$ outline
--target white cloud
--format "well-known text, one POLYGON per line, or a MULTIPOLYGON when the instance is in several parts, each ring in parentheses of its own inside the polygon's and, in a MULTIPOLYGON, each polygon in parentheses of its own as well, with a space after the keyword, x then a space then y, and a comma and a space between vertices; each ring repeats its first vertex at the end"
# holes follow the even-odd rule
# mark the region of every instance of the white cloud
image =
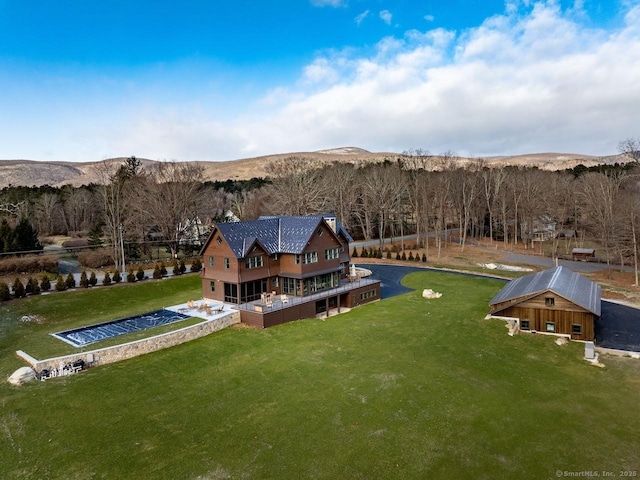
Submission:
POLYGON ((387 10, 383 10, 379 12, 379 16, 382 21, 389 25, 391 24, 392 18, 393 17, 391 13, 387 10))
POLYGON ((432 22, 435 21, 435 17, 432 15, 426 15, 422 18, 428 22, 432 22))
MULTIPOLYGON (((507 9, 506 14, 490 18, 480 26, 457 35, 450 31, 409 32, 402 38, 385 38, 377 45, 375 55, 343 58, 340 66, 332 71, 340 73, 341 79, 321 90, 305 94, 285 104, 265 121, 268 130, 256 125, 254 143, 269 151, 310 150, 329 146, 354 145, 376 150, 402 150, 416 145, 434 152, 451 150, 470 155, 510 154, 541 151, 558 151, 598 154, 614 153, 620 139, 638 135, 640 92, 640 7, 627 13, 625 26, 616 31, 588 29, 576 22, 553 1, 507 9)), ((326 63, 314 61, 326 70, 337 64, 337 58, 326 58, 326 63)))
POLYGON ((365 18, 369 15, 370 11, 368 10, 367 10, 356 16, 355 20, 355 24, 360 25, 365 18))

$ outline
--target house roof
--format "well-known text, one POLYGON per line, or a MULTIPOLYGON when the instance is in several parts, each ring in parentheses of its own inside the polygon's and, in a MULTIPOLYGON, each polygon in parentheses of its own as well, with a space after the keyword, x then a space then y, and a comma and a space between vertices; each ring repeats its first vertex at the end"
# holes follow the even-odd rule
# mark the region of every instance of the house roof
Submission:
MULTIPOLYGON (((303 252, 309 240, 321 223, 325 222, 324 217, 319 216, 300 216, 262 217, 257 220, 241 222, 222 223, 216 224, 216 228, 224 237, 237 258, 244 258, 250 251, 253 245, 258 244, 269 254, 282 253, 299 254, 303 252)), ((339 232, 345 235, 346 239, 350 242, 351 238, 341 225, 337 224, 339 232)))
POLYGON ((601 314, 601 287, 596 283, 562 266, 558 266, 551 269, 524 276, 510 281, 489 303, 493 305, 522 297, 530 297, 547 291, 551 291, 598 316, 601 314))

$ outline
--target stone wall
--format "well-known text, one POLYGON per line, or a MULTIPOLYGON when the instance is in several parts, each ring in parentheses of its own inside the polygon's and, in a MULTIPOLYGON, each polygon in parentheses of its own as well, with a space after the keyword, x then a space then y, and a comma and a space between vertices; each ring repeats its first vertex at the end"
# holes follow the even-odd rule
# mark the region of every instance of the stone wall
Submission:
POLYGON ((92 367, 112 363, 142 355, 197 339, 236 324, 240 323, 240 313, 235 311, 222 317, 209 320, 174 331, 143 339, 119 345, 42 360, 38 360, 21 351, 16 351, 17 355, 29 363, 38 374, 44 369, 50 370, 59 368, 63 365, 82 359, 88 367, 92 367))

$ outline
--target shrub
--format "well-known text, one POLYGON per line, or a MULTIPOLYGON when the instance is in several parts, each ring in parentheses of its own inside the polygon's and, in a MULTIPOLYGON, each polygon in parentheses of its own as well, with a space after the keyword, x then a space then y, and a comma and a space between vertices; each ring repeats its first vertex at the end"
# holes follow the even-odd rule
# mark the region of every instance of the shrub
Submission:
POLYGON ((70 250, 85 247, 89 245, 89 243, 87 239, 81 238, 76 238, 68 240, 67 240, 62 243, 62 247, 70 250))
POLYGON ((406 253, 403 251, 401 256, 401 260, 403 260, 403 261, 407 259, 406 253))
POLYGON ((420 260, 420 256, 418 252, 416 252, 415 258, 414 258, 416 262, 419 262, 420 260))
POLYGON ((127 278, 127 282, 130 283, 134 283, 136 280, 136 276, 133 269, 131 269, 128 271, 127 278))
POLYGON ((190 270, 192 272, 197 272, 201 271, 202 267, 202 263, 200 259, 199 258, 195 258, 197 259, 194 259, 191 265, 190 270))
POLYGON ((162 271, 160 266, 158 265, 156 265, 153 272, 153 279, 157 279, 155 280, 162 278, 162 271))
POLYGON ((30 273, 49 272, 54 273, 58 271, 58 262, 57 257, 50 255, 25 255, 18 257, 11 257, 0 260, 0 273, 10 274, 21 273, 30 273))
POLYGON ((90 286, 94 286, 97 285, 97 281, 96 273, 93 271, 92 271, 89 278, 89 284, 90 286))
POLYGON ((86 250, 79 253, 77 257, 79 262, 83 267, 90 268, 100 268, 104 266, 113 264, 113 259, 111 254, 109 250, 105 249, 98 249, 94 250, 86 250))
POLYGON ((401 256, 399 250, 396 254, 396 255, 395 259, 397 260, 401 260, 401 256))
POLYGON ((24 285, 20 279, 16 278, 13 285, 13 294, 15 298, 21 298, 26 296, 26 291, 24 285))
POLYGON ((376 253, 376 258, 381 259, 383 258, 383 253, 381 249, 378 249, 376 253))
POLYGON ((144 280, 145 276, 144 270, 142 266, 143 265, 139 265, 136 274, 136 278, 139 282, 140 281, 144 280))
POLYGON ((41 293, 40 287, 37 280, 33 277, 29 277, 25 286, 25 290, 27 294, 33 295, 37 295, 41 293))
POLYGON ((422 258, 422 262, 425 263, 427 262, 427 257, 425 253, 423 253, 422 258))
POLYGON ((47 292, 51 289, 51 283, 47 274, 42 274, 40 283, 40 287, 42 291, 47 292))
POLYGON ((87 276, 87 274, 85 270, 83 270, 81 274, 80 280, 79 283, 80 287, 85 288, 89 288, 90 284, 89 285, 89 280, 87 276))
POLYGON ((358 252, 356 247, 354 245, 353 251, 351 256, 353 257, 351 258, 357 258, 358 256, 358 252))
POLYGON ((386 254, 386 258, 389 259, 393 258, 392 257, 391 251, 389 250, 387 250, 386 254))
POLYGON ((11 294, 10 290, 8 286, 5 282, 0 282, 0 301, 6 301, 11 299, 11 294))
POLYGON ((71 272, 69 272, 65 280, 65 283, 68 289, 72 289, 76 287, 76 282, 74 276, 71 272))
POLYGON ((409 261, 413 261, 414 259, 413 253, 411 252, 410 251, 408 259, 409 261))
POLYGON ((111 285, 112 281, 111 277, 108 271, 106 271, 104 276, 102 284, 105 286, 107 286, 111 285))
POLYGON ((115 283, 120 283, 122 280, 122 276, 118 270, 116 270, 113 275, 112 278, 115 283))
POLYGON ((63 291, 67 289, 67 286, 62 276, 63 275, 58 275, 57 278, 55 286, 55 290, 58 291, 63 291))
POLYGON ((186 267, 185 263, 183 259, 181 259, 179 265, 179 269, 181 274, 184 274, 186 271, 186 267))
POLYGON ((172 265, 172 274, 175 276, 180 275, 181 273, 179 266, 179 265, 175 259, 172 265))

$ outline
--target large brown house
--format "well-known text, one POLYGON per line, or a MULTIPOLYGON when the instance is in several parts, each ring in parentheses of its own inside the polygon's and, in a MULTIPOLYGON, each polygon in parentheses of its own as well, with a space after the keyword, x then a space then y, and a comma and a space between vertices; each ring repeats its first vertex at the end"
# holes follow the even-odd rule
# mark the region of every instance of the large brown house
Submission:
POLYGON ((252 221, 215 224, 200 253, 203 258, 202 285, 203 297, 236 305, 240 311, 242 322, 263 328, 298 319, 307 318, 363 304, 380 299, 380 281, 350 275, 348 246, 352 238, 333 216, 265 217, 252 221))
POLYGON ((580 275, 562 266, 520 277, 511 281, 490 301, 490 314, 518 319, 520 330, 565 335, 570 335, 571 339, 590 341, 594 340, 594 320, 601 315, 601 289, 599 285, 580 275))

